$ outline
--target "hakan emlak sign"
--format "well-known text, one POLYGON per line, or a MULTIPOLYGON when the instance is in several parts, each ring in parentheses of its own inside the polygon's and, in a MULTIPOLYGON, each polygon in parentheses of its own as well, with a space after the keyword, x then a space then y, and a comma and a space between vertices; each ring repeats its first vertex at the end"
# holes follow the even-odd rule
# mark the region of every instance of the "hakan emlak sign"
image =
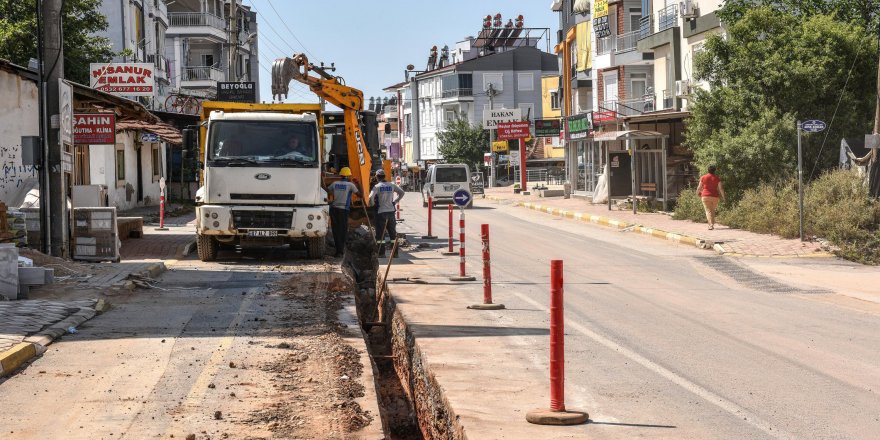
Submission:
POLYGON ((150 63, 90 63, 90 87, 101 91, 120 96, 153 96, 155 84, 154 71, 154 65, 150 63))

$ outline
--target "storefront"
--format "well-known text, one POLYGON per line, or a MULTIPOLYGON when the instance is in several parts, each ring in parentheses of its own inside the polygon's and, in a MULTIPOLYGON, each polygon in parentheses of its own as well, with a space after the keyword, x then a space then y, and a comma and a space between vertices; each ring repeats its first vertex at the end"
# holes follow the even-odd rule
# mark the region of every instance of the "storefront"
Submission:
POLYGON ((565 118, 565 149, 567 169, 567 180, 571 183, 573 196, 591 197, 598 181, 604 159, 604 155, 600 149, 599 145, 593 143, 591 138, 593 133, 593 114, 590 112, 565 118))

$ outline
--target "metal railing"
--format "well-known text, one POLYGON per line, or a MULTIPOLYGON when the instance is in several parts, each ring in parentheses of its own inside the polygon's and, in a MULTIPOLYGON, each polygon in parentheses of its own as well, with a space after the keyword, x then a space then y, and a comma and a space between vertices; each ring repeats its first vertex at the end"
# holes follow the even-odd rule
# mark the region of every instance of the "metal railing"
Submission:
POLYGON ((613 45, 612 37, 608 37, 601 37, 596 40, 597 50, 597 55, 603 55, 607 54, 611 52, 613 45))
POLYGON ((653 15, 641 17, 639 23, 639 34, 638 38, 643 39, 648 37, 653 34, 653 15))
POLYGON ((616 53, 623 53, 632 51, 636 50, 637 44, 639 37, 640 31, 636 30, 619 35, 616 38, 616 53))
POLYGON ((473 88, 457 88, 455 89, 446 89, 442 90, 442 98, 461 97, 468 97, 473 96, 473 88))
POLYGON ((653 111, 653 100, 649 97, 643 97, 639 98, 635 98, 622 100, 610 100, 599 102, 600 111, 613 112, 620 116, 628 116, 641 114, 649 111, 653 111))
POLYGON ((674 27, 678 27, 678 20, 679 4, 673 4, 662 9, 657 13, 658 17, 658 32, 674 27))
POLYGON ((183 81, 201 81, 206 80, 219 81, 223 81, 225 77, 224 72, 217 68, 210 66, 188 66, 184 68, 183 77, 183 81))
POLYGON ((223 19, 213 14, 198 12, 174 12, 168 14, 170 21, 172 27, 176 26, 185 27, 199 27, 204 26, 213 27, 220 30, 225 30, 226 26, 223 19))

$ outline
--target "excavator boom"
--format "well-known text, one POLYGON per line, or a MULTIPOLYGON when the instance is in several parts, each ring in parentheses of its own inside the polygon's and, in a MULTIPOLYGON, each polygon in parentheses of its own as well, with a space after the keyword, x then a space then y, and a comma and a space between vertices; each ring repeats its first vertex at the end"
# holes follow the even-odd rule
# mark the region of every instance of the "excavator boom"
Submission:
POLYGON ((340 83, 339 79, 328 74, 321 69, 311 66, 306 55, 300 53, 290 57, 276 59, 272 68, 272 87, 273 97, 278 100, 286 98, 291 80, 295 80, 308 86, 313 93, 343 110, 345 129, 345 135, 348 147, 349 167, 352 171, 352 175, 358 178, 361 191, 365 195, 369 193, 370 174, 372 167, 372 160, 365 146, 365 138, 360 128, 359 113, 363 108, 363 93, 359 90, 340 83), (310 75, 310 71, 315 71, 320 77, 310 75))

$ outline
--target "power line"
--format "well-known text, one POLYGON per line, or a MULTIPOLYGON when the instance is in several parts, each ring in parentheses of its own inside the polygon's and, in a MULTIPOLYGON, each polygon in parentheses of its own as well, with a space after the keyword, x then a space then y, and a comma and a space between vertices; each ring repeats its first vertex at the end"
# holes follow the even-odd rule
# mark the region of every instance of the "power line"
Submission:
MULTIPOLYGON (((287 40, 280 34, 266 17, 256 9, 253 0, 250 0, 252 10, 253 10, 262 21, 259 23, 264 23, 275 35, 289 47, 292 53, 296 53, 298 51, 290 45, 287 40)), ((282 49, 281 52, 285 52, 282 49)), ((271 41, 270 39, 266 41, 271 41)))
POLYGON ((292 30, 288 26, 286 22, 274 6, 271 0, 267 0, 268 3, 278 17, 282 24, 290 33, 303 49, 310 57, 315 58, 313 55, 298 38, 292 30))

